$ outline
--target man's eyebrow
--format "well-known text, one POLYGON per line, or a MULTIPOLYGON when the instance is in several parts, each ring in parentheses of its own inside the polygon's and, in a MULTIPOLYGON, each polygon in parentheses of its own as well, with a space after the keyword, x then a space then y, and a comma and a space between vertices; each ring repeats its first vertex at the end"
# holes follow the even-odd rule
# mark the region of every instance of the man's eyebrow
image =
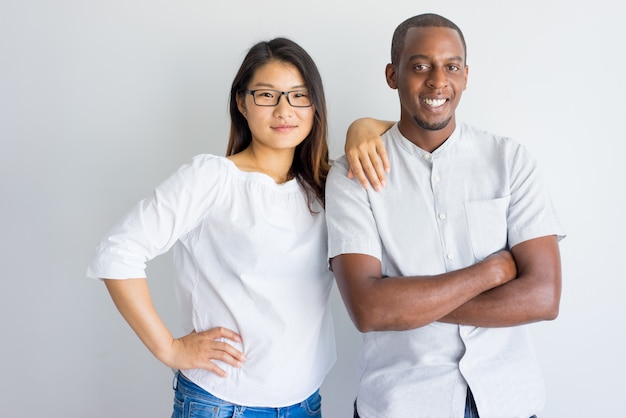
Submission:
MULTIPOLYGON (((430 56, 422 54, 416 54, 411 56, 410 56, 408 60, 410 61, 419 60, 430 60, 431 58, 430 56)), ((463 62, 464 57, 460 56, 452 56, 445 59, 448 61, 458 61, 463 62)))
POLYGON ((409 60, 412 61, 418 59, 429 59, 430 57, 426 55, 420 54, 416 54, 411 56, 410 55, 409 60))

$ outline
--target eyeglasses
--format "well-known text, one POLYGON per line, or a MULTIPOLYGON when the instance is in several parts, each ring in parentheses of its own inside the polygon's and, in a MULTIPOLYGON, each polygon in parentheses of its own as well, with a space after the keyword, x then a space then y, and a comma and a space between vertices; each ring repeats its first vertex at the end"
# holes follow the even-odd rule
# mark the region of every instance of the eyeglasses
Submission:
POLYGON ((308 107, 312 106, 312 102, 308 90, 301 90, 287 91, 287 92, 268 89, 260 89, 256 90, 243 90, 244 93, 252 95, 255 104, 259 106, 277 106, 280 100, 281 96, 285 95, 289 104, 293 107, 308 107))

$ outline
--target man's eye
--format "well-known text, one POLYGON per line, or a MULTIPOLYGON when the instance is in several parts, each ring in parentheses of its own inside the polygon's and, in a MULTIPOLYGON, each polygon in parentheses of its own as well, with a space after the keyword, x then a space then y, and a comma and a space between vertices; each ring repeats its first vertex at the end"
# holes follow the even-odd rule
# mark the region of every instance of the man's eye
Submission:
POLYGON ((414 67, 415 70, 419 71, 423 71, 427 69, 427 66, 423 64, 416 64, 414 67))

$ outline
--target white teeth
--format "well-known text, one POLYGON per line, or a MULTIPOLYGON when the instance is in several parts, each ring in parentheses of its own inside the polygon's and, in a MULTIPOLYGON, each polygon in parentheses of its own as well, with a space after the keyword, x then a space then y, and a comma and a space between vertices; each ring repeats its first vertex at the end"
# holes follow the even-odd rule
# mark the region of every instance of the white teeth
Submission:
POLYGON ((422 100, 428 105, 432 107, 439 107, 443 105, 446 101, 446 99, 430 99, 426 98, 422 100))

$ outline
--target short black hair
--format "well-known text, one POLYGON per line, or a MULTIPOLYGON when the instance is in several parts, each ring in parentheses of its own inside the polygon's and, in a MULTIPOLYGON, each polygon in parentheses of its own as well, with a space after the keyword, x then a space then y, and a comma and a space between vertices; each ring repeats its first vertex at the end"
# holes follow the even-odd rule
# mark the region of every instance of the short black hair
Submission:
POLYGON ((392 40, 391 53, 391 63, 396 65, 399 61, 401 52, 403 48, 407 32, 410 28, 421 27, 440 27, 453 29, 458 33, 462 42, 464 53, 464 62, 467 62, 467 49, 464 36, 460 28, 455 23, 444 17, 433 13, 427 13, 414 16, 406 20, 399 25, 394 32, 392 40))

